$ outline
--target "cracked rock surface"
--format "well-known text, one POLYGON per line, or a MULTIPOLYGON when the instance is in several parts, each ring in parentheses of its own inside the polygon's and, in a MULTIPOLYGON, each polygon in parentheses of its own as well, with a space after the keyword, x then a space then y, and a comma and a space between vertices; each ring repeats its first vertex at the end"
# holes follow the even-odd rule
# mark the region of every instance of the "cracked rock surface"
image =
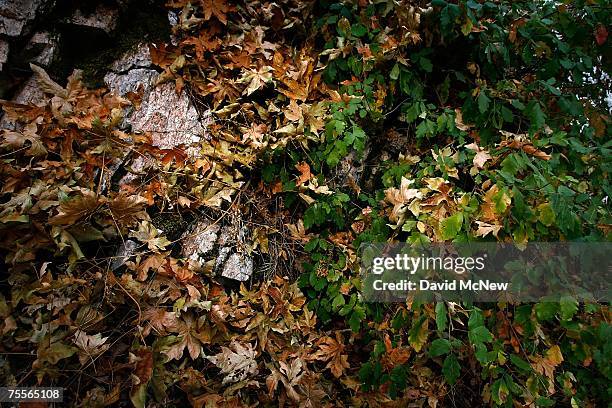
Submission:
POLYGON ((242 282, 249 280, 253 273, 254 267, 253 259, 240 245, 245 239, 249 231, 244 227, 236 231, 236 227, 231 225, 222 227, 207 220, 201 220, 190 231, 184 232, 182 244, 182 256, 196 262, 204 269, 211 268, 213 273, 225 278, 242 282))
POLYGON ((155 146, 168 149, 181 145, 189 146, 200 141, 204 134, 204 122, 184 91, 177 93, 173 82, 155 86, 155 81, 159 73, 152 67, 148 44, 140 44, 134 49, 128 52, 112 64, 111 71, 105 77, 105 82, 110 89, 124 96, 129 92, 143 92, 142 101, 139 107, 133 110, 126 119, 134 132, 150 132, 155 146))

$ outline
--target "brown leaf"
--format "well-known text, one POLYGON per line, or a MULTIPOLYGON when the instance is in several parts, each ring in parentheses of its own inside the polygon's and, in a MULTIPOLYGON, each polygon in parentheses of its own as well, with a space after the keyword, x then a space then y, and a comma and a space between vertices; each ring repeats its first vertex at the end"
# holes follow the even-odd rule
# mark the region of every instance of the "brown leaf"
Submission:
POLYGON ((147 220, 148 216, 145 210, 145 203, 148 201, 142 197, 135 195, 128 196, 124 194, 120 194, 108 203, 108 205, 114 220, 120 225, 125 226, 130 226, 141 220, 147 220))
POLYGON ((310 166, 305 162, 301 162, 295 165, 296 168, 300 173, 296 182, 296 185, 299 186, 303 185, 305 183, 310 180, 313 176, 311 173, 310 166))
POLYGON ((318 341, 319 350, 315 354, 315 358, 324 361, 328 361, 326 368, 330 369, 330 370, 337 379, 343 375, 345 369, 350 367, 348 361, 348 355, 343 354, 344 348, 343 339, 340 332, 336 331, 335 334, 335 339, 327 336, 318 341))
POLYGON ((76 222, 88 217, 95 212, 101 203, 101 200, 92 192, 74 197, 62 202, 59 207, 60 213, 49 220, 50 225, 71 225, 76 223, 76 222))

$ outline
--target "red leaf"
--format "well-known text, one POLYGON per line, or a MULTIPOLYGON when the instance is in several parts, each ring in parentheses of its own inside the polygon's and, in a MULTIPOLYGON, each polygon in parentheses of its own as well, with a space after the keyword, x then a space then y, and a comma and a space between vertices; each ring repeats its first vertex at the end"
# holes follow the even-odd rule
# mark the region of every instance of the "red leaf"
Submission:
POLYGON ((608 35, 607 29, 603 25, 599 25, 595 31, 595 33, 594 33, 597 44, 601 46, 602 45, 606 42, 608 35))

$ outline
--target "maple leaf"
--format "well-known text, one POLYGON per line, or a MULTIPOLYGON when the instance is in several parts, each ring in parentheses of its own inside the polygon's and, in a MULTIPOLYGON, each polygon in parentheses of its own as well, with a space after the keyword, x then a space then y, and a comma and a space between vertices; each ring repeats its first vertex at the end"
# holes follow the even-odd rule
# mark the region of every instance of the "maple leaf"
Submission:
POLYGON ((151 328, 155 329, 159 334, 164 335, 170 332, 176 332, 179 326, 179 322, 175 312, 171 312, 161 308, 152 307, 143 311, 142 318, 149 322, 149 326, 143 331, 143 335, 146 336, 150 333, 151 328))
POLYGON ((42 142, 41 138, 37 133, 37 125, 34 121, 24 126, 22 131, 18 132, 14 131, 4 130, 3 138, 4 142, 0 146, 1 147, 21 148, 26 142, 30 142, 30 147, 24 152, 28 155, 36 157, 37 156, 43 156, 47 154, 47 150, 42 142))
POLYGON ((343 339, 340 332, 336 331, 335 334, 335 339, 328 336, 322 338, 318 341, 319 349, 315 354, 316 358, 323 361, 328 361, 326 368, 330 369, 330 370, 337 379, 343 375, 345 369, 350 367, 348 361, 348 355, 343 354, 344 348, 343 339))
POLYGON ((215 110, 226 98, 231 102, 235 101, 239 95, 239 90, 237 89, 233 80, 220 80, 212 79, 210 83, 206 86, 205 91, 206 95, 210 93, 214 94, 214 106, 215 110))
POLYGON ((547 351, 545 357, 532 357, 533 362, 531 365, 537 373, 544 375, 549 378, 548 390, 550 394, 553 394, 555 391, 554 381, 555 383, 554 372, 555 368, 559 365, 564 361, 561 351, 558 345, 554 345, 547 351))
POLYGON ((149 270, 158 271, 166 262, 166 256, 163 254, 153 254, 140 263, 136 269, 138 274, 136 279, 140 281, 144 281, 147 279, 149 270))
POLYGON ((249 144, 253 147, 259 149, 267 147, 267 142, 264 142, 264 137, 266 133, 268 128, 266 124, 260 124, 252 123, 250 128, 244 128, 242 141, 249 144))
POLYGON ((228 347, 221 346, 221 352, 213 356, 206 356, 207 359, 221 369, 221 373, 225 375, 221 384, 233 383, 245 380, 249 377, 256 375, 258 371, 257 367, 256 356, 257 353, 249 342, 244 345, 237 341, 232 341, 228 347))
POLYGON ((509 132, 500 130, 500 133, 505 136, 509 140, 505 140, 500 143, 500 147, 507 147, 518 150, 521 150, 528 154, 543 160, 547 161, 551 159, 551 155, 537 148, 531 143, 527 141, 528 136, 525 134, 516 134, 509 132))
POLYGON ((299 383, 301 379, 304 375, 306 371, 303 371, 304 365, 300 358, 296 358, 288 364, 283 361, 279 361, 280 371, 279 370, 280 379, 284 386, 288 396, 295 401, 299 401, 300 397, 295 388, 299 383))
POLYGON ((113 217, 114 221, 123 226, 131 226, 140 220, 144 220, 148 219, 148 215, 145 210, 144 205, 147 201, 146 199, 137 195, 128 196, 124 194, 120 194, 112 200, 107 203, 113 217))
POLYGON ((387 335, 385 335, 384 343, 385 345, 386 353, 383 357, 381 362, 387 371, 391 371, 395 366, 400 365, 406 363, 410 356, 410 349, 405 347, 398 346, 394 348, 391 341, 390 337, 387 335))
POLYGON ((88 217, 94 213, 98 208, 102 201, 102 200, 97 197, 96 194, 90 191, 86 191, 84 194, 71 198, 60 203, 60 213, 49 220, 50 225, 69 225, 74 224, 78 221, 88 217))
POLYGON ((138 226, 138 230, 130 232, 130 237, 136 238, 138 240, 143 243, 146 243, 148 247, 151 251, 158 252, 165 249, 166 246, 172 244, 165 236, 161 235, 162 231, 157 229, 151 222, 147 221, 141 221, 138 226))
POLYGON ((296 186, 300 186, 311 179, 313 176, 311 173, 310 166, 305 162, 301 162, 295 165, 296 169, 301 173, 296 181, 296 186))
POLYGON ((177 341, 167 349, 162 351, 171 359, 181 359, 185 348, 187 348, 188 352, 192 359, 196 359, 202 354, 202 348, 200 338, 201 337, 197 331, 197 320, 195 320, 191 314, 184 314, 183 320, 179 320, 177 324, 179 334, 176 338, 177 341))
POLYGON ((462 111, 458 108, 456 109, 455 110, 455 124, 457 128, 463 131, 467 131, 473 126, 465 124, 463 121, 462 111))
POLYGON ((391 187, 385 190, 385 199, 394 206, 389 218, 392 222, 396 222, 399 226, 404 219, 406 210, 414 203, 418 203, 418 199, 422 198, 422 194, 418 189, 410 188, 411 185, 414 184, 414 180, 409 179, 402 177, 399 189, 391 187))
POLYGON ((44 69, 34 64, 30 63, 30 67, 35 74, 39 87, 43 92, 54 95, 61 98, 66 99, 69 97, 69 93, 67 89, 64 88, 57 83, 51 79, 44 69))
POLYGON ((489 152, 485 150, 480 147, 475 143, 470 144, 465 146, 467 148, 476 152, 476 154, 473 159, 473 163, 476 168, 482 169, 487 161, 493 159, 489 152))
POLYGON ((79 331, 75 334, 74 343, 80 350, 78 354, 80 363, 84 364, 88 359, 92 360, 93 358, 107 350, 110 346, 109 344, 105 344, 108 338, 109 337, 102 337, 100 333, 93 335, 89 335, 82 331, 79 331))
POLYGON ((493 184, 485 194, 483 199, 484 201, 481 206, 482 221, 494 224, 500 224, 500 219, 507 211, 511 203, 511 197, 505 192, 501 192, 496 184, 493 184))
POLYGON ((225 0, 200 0, 200 3, 203 8, 204 16, 204 20, 206 21, 210 20, 213 15, 223 24, 226 25, 227 23, 227 13, 233 10, 233 7, 227 5, 225 0))
POLYGON ((503 226, 502 225, 492 224, 480 221, 475 221, 478 226, 478 228, 476 232, 475 231, 476 236, 484 237, 491 233, 496 237, 503 226))
POLYGON ((241 83, 248 83, 248 85, 242 93, 248 96, 257 90, 262 88, 268 83, 272 82, 273 74, 272 76, 273 67, 265 66, 258 69, 257 71, 253 70, 246 70, 243 74, 241 78, 236 82, 241 83))
POLYGON ((134 370, 132 376, 132 388, 130 392, 130 398, 135 407, 144 407, 146 398, 146 390, 149 382, 153 375, 153 364, 154 362, 152 349, 143 347, 129 353, 129 362, 134 365, 134 370))
POLYGON ((180 282, 186 282, 190 280, 194 275, 193 271, 188 268, 188 264, 184 265, 179 264, 176 259, 172 258, 168 258, 165 263, 163 267, 164 274, 168 276, 172 276, 180 282))

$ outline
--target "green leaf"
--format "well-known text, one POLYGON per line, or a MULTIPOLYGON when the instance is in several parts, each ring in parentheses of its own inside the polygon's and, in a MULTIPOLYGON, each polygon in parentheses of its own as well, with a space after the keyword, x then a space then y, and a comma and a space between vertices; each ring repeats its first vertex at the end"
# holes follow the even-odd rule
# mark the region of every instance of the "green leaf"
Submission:
POLYGON ((560 308, 561 318, 564 320, 570 320, 575 314, 578 310, 578 303, 576 299, 570 296, 563 296, 560 300, 560 308))
POLYGON ((509 390, 504 379, 501 378, 495 381, 491 387, 491 395, 494 401, 499 405, 503 404, 506 400, 509 394, 509 390))
POLYGON ((460 366, 454 354, 450 354, 445 358, 442 369, 442 372, 447 382, 452 385, 455 384, 460 375, 460 366))
POLYGON ((435 339, 431 344, 429 348, 429 354, 433 357, 441 356, 450 352, 451 348, 451 344, 449 340, 445 339, 435 339))
POLYGON ((493 337, 490 331, 484 326, 481 326, 476 328, 469 330, 468 336, 472 344, 478 344, 492 341, 493 337))
POLYGON ((345 304, 345 300, 343 295, 340 293, 334 297, 332 303, 332 307, 334 310, 338 310, 339 308, 345 304))
POLYGON ((536 131, 543 128, 546 120, 546 116, 542 110, 539 102, 532 100, 528 105, 525 112, 531 122, 531 130, 536 131))
POLYGON ((490 102, 490 98, 487 96, 485 91, 481 89, 481 92, 480 92, 477 100, 480 113, 484 114, 488 110, 490 102))
POLYGON ((363 307, 356 305, 358 306, 355 306, 349 318, 348 323, 351 329, 355 332, 359 331, 361 324, 361 323, 366 316, 363 307))
POLYGON ((459 212, 455 214, 442 220, 440 224, 441 228, 442 238, 445 240, 450 240, 456 237, 461 228, 463 221, 463 213, 459 212))
POLYGON ((361 37, 368 33, 367 27, 366 27, 362 24, 358 23, 351 26, 351 34, 357 37, 361 37))
POLYGON ((541 302, 537 304, 536 303, 535 308, 536 316, 539 321, 545 321, 554 318, 556 314, 559 309, 559 304, 554 302, 541 302))
POLYGON ((468 327, 469 329, 473 329, 482 326, 484 326, 484 317, 481 311, 477 309, 471 312, 470 315, 468 322, 468 327))
POLYGON ((419 64, 422 69, 427 72, 432 72, 433 68, 433 63, 432 65, 431 60, 425 57, 421 57, 419 60, 419 64))
POLYGON ((435 308, 437 329, 440 331, 445 331, 447 327, 448 318, 447 317, 447 311, 446 306, 444 302, 438 302, 435 308))
POLYGON ((130 399, 135 408, 145 408, 146 399, 148 383, 143 383, 137 385, 130 393, 130 399))
POLYGON ((390 78, 393 80, 397 80, 399 76, 400 72, 400 69, 398 64, 396 63, 393 67, 390 73, 390 78))
POLYGON ((421 316, 414 324, 409 331, 409 342, 412 347, 418 352, 422 349, 423 345, 426 343, 428 335, 428 320, 426 316, 421 316))
POLYGON ((524 371, 525 372, 530 372, 532 369, 531 365, 521 358, 515 354, 511 354, 509 358, 512 363, 520 370, 524 371))

